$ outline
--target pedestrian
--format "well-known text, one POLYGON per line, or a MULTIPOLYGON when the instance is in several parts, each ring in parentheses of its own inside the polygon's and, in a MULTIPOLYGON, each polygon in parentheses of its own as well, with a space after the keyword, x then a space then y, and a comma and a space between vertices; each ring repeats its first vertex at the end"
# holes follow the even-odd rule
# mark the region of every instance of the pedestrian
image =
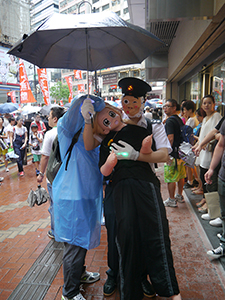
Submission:
POLYGON ((225 255, 225 121, 223 121, 223 122, 220 129, 220 133, 221 133, 219 141, 215 148, 211 162, 208 170, 204 175, 206 183, 208 184, 212 184, 212 179, 211 179, 217 166, 221 163, 221 167, 218 174, 218 189, 220 205, 221 214, 222 226, 223 230, 222 235, 220 233, 220 246, 207 252, 208 255, 213 258, 219 258, 225 255))
MULTIPOLYGON (((35 116, 35 117, 34 121, 32 121, 30 126, 35 123, 36 125, 37 123, 38 128, 38 132, 42 132, 44 134, 46 131, 47 130, 45 125, 43 121, 41 120, 41 116, 38 112, 35 116)), ((30 131, 31 133, 31 130, 30 131)))
MULTIPOLYGON (((145 270, 149 275, 155 291, 161 296, 170 297, 173 299, 181 299, 173 265, 172 252, 171 254, 170 245, 168 224, 165 211, 160 193, 160 183, 150 166, 147 162, 140 161, 152 155, 152 160, 158 162, 156 158, 157 153, 153 151, 148 154, 143 154, 141 146, 143 147, 145 139, 148 135, 148 130, 139 126, 129 124, 125 126, 121 121, 119 114, 117 114, 115 109, 107 107, 97 114, 95 120, 100 128, 101 132, 108 133, 101 145, 100 152, 100 160, 99 165, 104 176, 109 176, 112 183, 113 193, 113 199, 115 207, 117 232, 116 238, 120 261, 120 300, 135 300, 143 299, 142 275, 145 270), (162 261, 167 261, 166 266, 162 261), (110 147, 114 152, 110 153, 110 147), (106 164, 110 163, 110 169, 106 164), (119 147, 120 144, 126 148, 119 147)), ((159 161, 165 161, 167 158, 167 153, 165 152, 159 161)))
MULTIPOLYGON (((45 137, 44 135, 43 145, 41 151, 41 156, 39 172, 37 177, 37 181, 40 185, 42 183, 48 163, 52 148, 53 143, 57 135, 57 124, 59 119, 63 116, 65 112, 63 108, 59 107, 52 107, 49 114, 48 121, 49 125, 52 129, 46 132, 45 137)), ((50 203, 49 208, 48 210, 50 214, 51 226, 51 230, 49 230, 47 234, 50 238, 54 238, 54 217, 53 204, 52 185, 46 177, 47 185, 47 187, 50 198, 49 199, 50 203)), ((33 126, 37 126, 35 123, 30 126, 32 130, 33 126)))
POLYGON ((11 135, 10 136, 10 142, 11 146, 13 146, 14 151, 19 157, 17 161, 19 176, 24 176, 23 163, 25 153, 25 149, 28 139, 27 129, 24 125, 23 127, 23 121, 22 117, 17 117, 16 122, 17 120, 17 124, 13 127, 13 131, 11 135))
POLYGON ((2 154, 4 161, 5 167, 5 171, 8 172, 9 172, 8 165, 8 161, 6 159, 6 154, 8 151, 7 137, 7 133, 4 126, 3 127, 4 119, 3 117, 0 117, 0 157, 2 154))
POLYGON ((145 112, 144 113, 145 117, 151 120, 153 117, 151 112, 150 111, 150 107, 148 106, 145 107, 145 112))
POLYGON ((184 179, 186 176, 186 171, 184 166, 184 162, 178 157, 178 149, 180 141, 180 127, 183 126, 183 123, 176 113, 177 109, 177 101, 174 99, 168 99, 163 107, 165 113, 167 117, 165 124, 165 128, 167 136, 169 140, 173 150, 170 154, 170 158, 167 164, 164 165, 164 179, 167 184, 169 194, 169 198, 164 201, 164 206, 177 207, 177 202, 183 203, 184 199, 182 194, 183 192, 184 179), (176 187, 176 183, 178 188, 178 193, 175 195, 176 187))
POLYGON ((31 125, 31 133, 29 137, 29 144, 31 148, 31 152, 33 156, 33 160, 32 160, 34 164, 37 176, 39 173, 39 169, 41 158, 41 150, 43 138, 43 134, 42 132, 38 132, 38 127, 36 123, 35 123, 31 125))
MULTIPOLYGON (((97 272, 90 272, 86 270, 85 261, 87 250, 97 247, 100 241, 103 193, 103 179, 98 167, 99 155, 99 150, 86 151, 83 142, 83 134, 84 120, 80 112, 80 107, 83 101, 87 96, 78 95, 73 100, 69 109, 57 123, 58 137, 62 164, 52 184, 53 190, 54 219, 55 221, 55 241, 64 242, 63 266, 64 282, 62 299, 85 300, 80 291, 80 283, 92 283, 100 279, 100 274, 97 272), (74 145, 72 150, 69 155, 67 152, 74 136, 82 128, 78 141, 74 145), (68 162, 68 155, 71 156, 68 162)), ((104 102, 101 98, 90 95, 96 110, 104 107, 104 102)))

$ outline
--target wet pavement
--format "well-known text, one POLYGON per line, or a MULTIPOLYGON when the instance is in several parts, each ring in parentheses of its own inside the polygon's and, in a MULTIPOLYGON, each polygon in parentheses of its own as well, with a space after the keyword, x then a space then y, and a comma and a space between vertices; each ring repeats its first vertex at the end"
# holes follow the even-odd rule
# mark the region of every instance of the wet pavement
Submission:
MULTIPOLYGON (((9 165, 10 172, 6 173, 2 167, 0 171, 0 176, 6 177, 0 187, 0 300, 10 299, 18 286, 24 279, 46 250, 54 242, 48 238, 47 233, 50 228, 50 220, 48 210, 48 203, 30 208, 26 201, 30 188, 37 189, 35 171, 30 159, 28 165, 24 167, 25 177, 18 177, 17 172, 17 166, 9 165)), ((169 221, 174 262, 182 297, 182 299, 189 300, 207 300, 211 299, 216 300, 220 300, 225 299, 225 272, 221 265, 219 260, 210 261, 205 252, 211 248, 211 244, 206 234, 187 197, 185 197, 185 204, 179 204, 179 208, 166 208, 169 221)), ((91 271, 98 271, 101 275, 101 279, 96 283, 89 285, 86 284, 82 285, 82 293, 87 300, 100 300, 104 299, 115 300, 120 300, 118 290, 110 297, 104 298, 102 291, 103 285, 106 279, 107 261, 107 235, 105 227, 102 226, 101 244, 98 248, 88 251, 86 258, 87 269, 91 271)), ((62 265, 55 275, 52 282, 47 288, 42 298, 45 300, 61 299, 63 280, 62 265)), ((163 169, 161 165, 157 171, 162 184, 162 190, 163 200, 167 199, 168 195, 166 185, 163 181, 163 169)), ((159 300, 166 298, 156 297, 159 300)), ((46 182, 42 186, 46 188, 46 182)), ((24 298, 17 298, 17 300, 21 300, 24 298)), ((217 232, 221 232, 220 227, 217 232)), ((36 282, 37 285, 41 283, 36 282)), ((144 300, 149 299, 145 297, 144 300)))

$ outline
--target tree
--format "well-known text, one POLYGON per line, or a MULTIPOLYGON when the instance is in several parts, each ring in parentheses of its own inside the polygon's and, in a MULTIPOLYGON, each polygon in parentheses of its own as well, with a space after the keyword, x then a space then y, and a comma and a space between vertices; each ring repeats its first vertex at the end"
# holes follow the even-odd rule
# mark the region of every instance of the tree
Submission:
POLYGON ((63 85, 61 81, 58 81, 55 86, 51 87, 50 90, 50 95, 52 98, 57 100, 58 101, 63 100, 68 101, 69 95, 70 93, 68 85, 63 85))

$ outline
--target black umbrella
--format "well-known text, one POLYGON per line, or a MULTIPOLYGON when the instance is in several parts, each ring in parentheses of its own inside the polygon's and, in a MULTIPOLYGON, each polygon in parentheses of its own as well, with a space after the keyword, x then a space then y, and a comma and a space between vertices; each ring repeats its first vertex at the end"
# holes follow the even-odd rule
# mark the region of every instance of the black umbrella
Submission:
POLYGON ((45 105, 41 108, 39 112, 43 115, 48 116, 52 107, 61 107, 59 105, 55 104, 51 104, 49 105, 45 105))
POLYGON ((75 69, 91 71, 109 67, 136 63, 140 63, 153 52, 164 45, 163 42, 148 31, 125 21, 112 12, 101 12, 103 13, 83 14, 79 15, 71 14, 54 14, 51 16, 33 32, 28 35, 24 35, 22 40, 18 41, 8 53, 26 60, 42 68, 60 68, 75 69))

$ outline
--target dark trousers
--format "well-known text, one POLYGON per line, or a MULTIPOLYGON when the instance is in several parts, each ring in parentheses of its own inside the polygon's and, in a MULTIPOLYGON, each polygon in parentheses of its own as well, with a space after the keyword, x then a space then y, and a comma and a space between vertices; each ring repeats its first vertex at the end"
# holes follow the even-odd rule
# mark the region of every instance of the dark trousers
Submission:
POLYGON ((15 154, 16 154, 20 157, 19 158, 17 161, 18 171, 21 172, 23 171, 23 161, 25 153, 25 149, 20 149, 22 145, 22 143, 16 142, 14 142, 13 145, 14 150, 15 154))
POLYGON ((80 284, 80 279, 85 269, 84 262, 85 264, 85 258, 87 250, 78 246, 73 245, 66 243, 64 243, 63 265, 64 284, 63 287, 63 295, 70 299, 71 299, 76 296, 80 292, 79 288, 80 284))
POLYGON ((215 169, 213 174, 211 178, 212 182, 212 184, 208 185, 204 184, 206 183, 205 180, 204 176, 205 174, 208 170, 209 169, 202 168, 200 165, 200 178, 202 182, 203 187, 203 191, 204 193, 216 191, 218 190, 218 168, 215 169))
POLYGON ((120 300, 139 300, 143 298, 141 282, 143 266, 146 267, 156 293, 163 297, 168 297, 179 294, 179 290, 173 265, 173 260, 170 246, 169 231, 168 223, 165 210, 159 189, 151 183, 130 178, 122 180, 115 185, 113 195, 115 207, 117 223, 117 238, 118 250, 120 258, 120 285, 121 291, 120 300))
POLYGON ((113 278, 116 282, 118 274, 119 266, 119 261, 118 252, 115 240, 117 227, 116 229, 116 218, 113 199, 113 190, 111 185, 107 184, 105 190, 104 207, 105 225, 107 230, 108 252, 108 266, 110 269, 106 272, 108 276, 113 278))

